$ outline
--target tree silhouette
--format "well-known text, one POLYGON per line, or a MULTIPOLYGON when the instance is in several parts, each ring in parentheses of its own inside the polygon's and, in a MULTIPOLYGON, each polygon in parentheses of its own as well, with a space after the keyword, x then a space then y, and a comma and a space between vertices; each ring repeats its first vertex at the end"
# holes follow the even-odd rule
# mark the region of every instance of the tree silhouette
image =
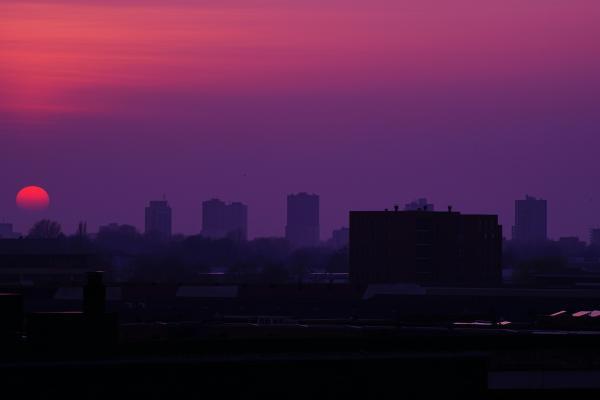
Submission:
POLYGON ((33 225, 29 232, 28 238, 41 239, 55 239, 61 237, 62 235, 61 225, 57 222, 45 219, 37 222, 33 225))

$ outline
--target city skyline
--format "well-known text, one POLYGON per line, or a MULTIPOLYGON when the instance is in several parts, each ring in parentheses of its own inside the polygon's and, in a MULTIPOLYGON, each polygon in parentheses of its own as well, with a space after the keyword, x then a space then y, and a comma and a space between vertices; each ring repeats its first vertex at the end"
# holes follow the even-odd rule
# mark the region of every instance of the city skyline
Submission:
MULTIPOLYGON (((295 243, 296 239, 289 237, 288 229, 291 203, 295 221, 301 221, 301 217, 311 219, 312 205, 302 205, 304 198, 316 197, 316 217, 317 240, 308 239, 309 243, 325 243, 334 239, 336 235, 349 228, 350 212, 374 210, 347 210, 348 219, 342 224, 328 231, 321 229, 320 195, 303 192, 287 194, 286 214, 282 232, 263 236, 257 235, 249 235, 248 216, 248 205, 238 201, 227 203, 218 198, 214 197, 201 202, 200 213, 189 217, 191 219, 200 219, 199 231, 183 232, 173 229, 172 208, 163 193, 163 200, 149 200, 146 205, 143 220, 140 224, 112 220, 98 223, 96 231, 104 226, 121 224, 133 226, 140 232, 150 233, 153 229, 148 226, 149 211, 156 206, 166 207, 168 215, 163 217, 156 216, 164 227, 161 236, 167 238, 173 235, 201 235, 213 238, 223 238, 228 237, 243 241, 264 237, 283 237, 295 243), (207 215, 210 219, 206 220, 207 215)), ((532 244, 536 242, 541 243, 547 240, 556 241, 569 238, 577 238, 588 244, 594 244, 600 230, 597 226, 591 226, 581 235, 559 235, 554 237, 548 234, 548 223, 547 200, 525 194, 525 199, 517 199, 513 201, 514 217, 503 235, 503 239, 532 244), (537 239, 521 238, 515 237, 519 224, 519 208, 528 211, 521 211, 522 229, 536 231, 537 239), (542 215, 536 216, 537 220, 542 217, 544 221, 530 220, 530 214, 538 203, 543 205, 542 215)), ((403 208, 399 202, 378 210, 434 211, 434 205, 425 198, 419 198, 405 204, 403 208)), ((28 211, 33 223, 46 218, 42 215, 49 210, 28 211)), ((15 223, 0 218, 0 228, 7 233, 9 228, 16 233, 15 223)), ((82 220, 79 220, 73 231, 62 228, 66 235, 78 233, 81 228, 82 220)), ((468 213, 472 211, 458 209, 448 204, 447 210, 468 213)), ((27 232, 29 226, 23 226, 22 231, 27 232)), ((309 223, 304 229, 313 229, 309 223)), ((499 215, 491 212, 481 214, 499 215)), ((87 229, 88 220, 83 219, 87 229)), ((15 233, 14 238, 23 235, 15 233)))
POLYGON ((600 144, 596 94, 600 84, 600 58, 594 38, 600 36, 600 5, 588 0, 561 2, 510 1, 492 5, 473 0, 407 2, 387 0, 344 2, 232 0, 222 4, 176 0, 172 2, 7 0, 0 5, 0 87, 0 145, 4 151, 0 164, 0 219, 12 222, 20 232, 34 221, 14 206, 14 194, 25 185, 36 184, 48 189, 54 200, 45 216, 60 220, 68 230, 85 217, 91 228, 115 220, 142 227, 141 204, 166 192, 175 210, 174 231, 189 233, 199 230, 200 221, 181 217, 198 213, 202 198, 239 199, 251 208, 249 237, 280 235, 285 221, 285 206, 280 199, 286 193, 302 190, 321 194, 322 235, 346 223, 346 210, 382 208, 427 196, 442 210, 448 205, 472 213, 498 213, 503 226, 513 225, 513 201, 528 192, 550 201, 549 236, 586 236, 589 228, 600 225, 600 191, 596 149, 600 144))
MULTIPOLYGON (((197 231, 193 230, 184 232, 170 227, 168 237, 172 234, 194 235, 204 233, 202 228, 204 212, 202 212, 205 203, 209 203, 216 201, 228 206, 240 206, 245 208, 244 224, 246 225, 242 237, 246 237, 250 239, 261 237, 285 237, 285 219, 280 231, 272 234, 262 235, 253 235, 249 234, 252 230, 248 222, 248 205, 242 202, 234 202, 227 204, 221 200, 215 197, 210 197, 212 198, 201 201, 199 213, 181 218, 192 219, 198 219, 200 227, 197 231), (199 216, 203 218, 196 218, 199 216)), ((511 221, 507 224, 500 224, 511 229, 504 232, 505 239, 515 239, 515 220, 517 217, 517 212, 516 205, 525 201, 542 201, 546 204, 546 199, 537 198, 529 195, 525 195, 525 200, 521 200, 517 199, 513 200, 514 213, 511 221)), ((96 223, 92 225, 92 230, 114 223, 130 225, 142 232, 147 230, 146 217, 142 215, 142 220, 137 223, 133 223, 121 221, 117 221, 113 219, 96 223)), ((575 234, 564 234, 560 233, 555 236, 547 235, 548 240, 556 240, 566 237, 577 237, 586 242, 591 242, 590 236, 594 230, 600 230, 599 225, 590 225, 581 235, 575 234)), ((334 226, 329 230, 319 227, 319 232, 320 240, 323 241, 330 239, 333 232, 339 229, 347 228, 349 223, 349 213, 352 211, 371 211, 368 209, 361 210, 357 209, 350 210, 346 210, 347 219, 340 225, 334 226)), ((433 204, 427 202, 426 198, 420 198, 404 204, 403 210, 418 210, 420 205, 426 204, 428 208, 425 211, 434 211, 433 204)), ((49 218, 47 209, 27 212, 32 224, 41 219, 49 218)), ((19 230, 26 232, 30 226, 22 225, 17 230, 17 225, 12 221, 7 218, 0 217, 0 224, 10 224, 15 231, 19 230)), ((67 234, 76 233, 79 225, 82 219, 79 219, 71 232, 69 227, 63 228, 67 234)), ((386 204, 384 208, 379 207, 379 209, 392 209, 395 207, 401 208, 401 203, 394 203, 392 204, 386 204)), ((447 205, 455 211, 464 212, 473 212, 470 210, 464 210, 458 209, 452 205, 447 205)), ((167 200, 150 200, 145 203, 163 203, 167 200)), ((215 234, 209 233, 208 236, 222 236, 225 234, 215 234)), ((173 217, 169 215, 170 225, 172 226, 173 217)), ((552 219, 552 215, 549 216, 545 215, 544 219, 552 219)), ((318 215, 319 225, 321 225, 321 215, 318 215)), ((545 221, 544 229, 547 234, 546 226, 549 224, 545 221)), ((482 213, 487 214, 499 215, 493 212, 482 213)), ((305 192, 298 192, 299 195, 306 194, 305 192)), ((318 203, 320 203, 320 195, 318 195, 318 203)), ((82 217, 87 224, 88 220, 82 217)))

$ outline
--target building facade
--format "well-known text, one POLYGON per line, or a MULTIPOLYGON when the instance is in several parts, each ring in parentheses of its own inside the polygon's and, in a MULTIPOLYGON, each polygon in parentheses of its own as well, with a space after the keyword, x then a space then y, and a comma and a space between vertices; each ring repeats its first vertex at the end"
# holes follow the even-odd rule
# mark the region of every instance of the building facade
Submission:
POLYGON ((247 206, 240 202, 235 202, 228 204, 218 199, 211 199, 202 203, 202 235, 209 238, 216 239, 228 238, 238 241, 243 241, 247 240, 247 224, 248 213, 247 206))
POLYGON ((166 239, 170 237, 172 233, 172 211, 166 200, 162 200, 160 201, 150 201, 149 206, 146 207, 145 212, 145 234, 149 236, 161 239, 166 239))
POLYGON ((319 245, 320 235, 320 227, 319 196, 315 194, 301 193, 288 195, 287 200, 287 222, 285 230, 285 236, 291 246, 296 248, 305 247, 313 247, 319 245))
POLYGON ((524 200, 515 200, 515 224, 513 228, 513 233, 512 237, 514 241, 523 244, 539 244, 547 241, 547 200, 539 199, 527 195, 524 200))
POLYGON ((429 285, 498 285, 501 281, 502 231, 496 215, 467 215, 456 212, 393 211, 352 211, 350 215, 350 239, 349 243, 350 265, 350 281, 355 284, 394 283, 413 283, 429 285))

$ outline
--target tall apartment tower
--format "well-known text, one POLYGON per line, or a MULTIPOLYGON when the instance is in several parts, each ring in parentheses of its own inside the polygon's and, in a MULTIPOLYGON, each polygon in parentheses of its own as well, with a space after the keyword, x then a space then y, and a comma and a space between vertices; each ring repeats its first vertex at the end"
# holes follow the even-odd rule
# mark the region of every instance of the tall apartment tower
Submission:
POLYGON ((246 205, 240 202, 233 202, 229 204, 228 217, 228 221, 229 231, 228 236, 234 240, 239 241, 247 241, 248 209, 246 205))
POLYGON ((146 207, 145 212, 145 235, 152 236, 158 238, 165 239, 170 237, 172 233, 172 211, 166 200, 162 200, 160 201, 150 201, 149 206, 146 207))
POLYGON ((541 243, 547 240, 547 201, 542 199, 536 199, 535 197, 528 196, 523 200, 515 200, 515 224, 513 228, 513 240, 520 243, 527 244, 541 243))
POLYGON ((319 244, 319 234, 320 230, 319 217, 319 196, 315 194, 300 193, 287 195, 287 222, 285 230, 285 236, 292 246, 297 248, 302 247, 311 247, 319 244))
POLYGON ((246 205, 240 202, 235 202, 228 204, 218 199, 211 199, 202 203, 202 235, 206 237, 216 239, 229 238, 238 241, 243 241, 247 240, 247 217, 248 213, 246 205))

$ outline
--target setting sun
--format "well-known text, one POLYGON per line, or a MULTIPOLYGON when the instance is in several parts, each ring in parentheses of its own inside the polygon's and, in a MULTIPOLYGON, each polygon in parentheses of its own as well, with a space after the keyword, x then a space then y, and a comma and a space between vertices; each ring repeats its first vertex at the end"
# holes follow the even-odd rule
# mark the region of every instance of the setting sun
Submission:
POLYGON ((48 208, 49 204, 49 196, 47 192, 43 188, 36 186, 27 186, 19 191, 16 197, 16 203, 19 208, 26 210, 35 211, 39 211, 48 208))

